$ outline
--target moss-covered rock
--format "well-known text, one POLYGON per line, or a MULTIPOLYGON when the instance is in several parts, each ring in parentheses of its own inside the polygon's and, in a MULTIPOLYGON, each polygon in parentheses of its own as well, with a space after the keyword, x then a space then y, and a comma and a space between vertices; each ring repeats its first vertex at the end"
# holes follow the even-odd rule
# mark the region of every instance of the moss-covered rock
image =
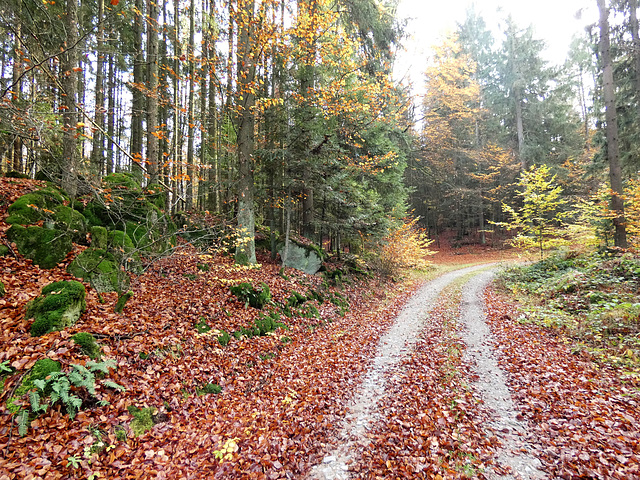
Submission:
POLYGON ((166 205, 167 201, 167 196, 166 189, 160 185, 156 184, 150 184, 145 187, 143 192, 147 200, 158 208, 160 209, 164 209, 166 205))
POLYGON ((52 331, 61 330, 74 324, 86 309, 85 294, 86 296, 84 285, 76 281, 59 281, 45 286, 42 290, 41 295, 27 304, 26 319, 34 318, 34 322, 31 327, 31 336, 40 336, 52 331))
POLYGON ((139 263, 140 260, 135 247, 129 235, 120 230, 113 230, 108 233, 108 248, 113 254, 118 262, 122 265, 126 266, 127 270, 135 269, 135 265, 139 263))
POLYGON ((53 268, 59 263, 63 261, 72 248, 72 238, 64 232, 55 228, 51 229, 37 226, 24 227, 15 223, 7 232, 7 237, 10 241, 15 243, 20 254, 27 258, 32 259, 35 264, 43 268, 53 268))
POLYGON ((79 346, 84 354, 95 360, 96 359, 100 358, 102 352, 100 347, 96 341, 95 337, 91 334, 87 332, 80 332, 71 337, 75 344, 79 346))
POLYGON ((175 243, 175 233, 177 229, 172 221, 162 210, 166 201, 166 193, 160 185, 151 185, 143 190, 135 177, 130 174, 121 173, 107 176, 103 179, 102 190, 98 196, 88 204, 84 210, 84 214, 91 226, 102 226, 110 230, 121 230, 129 236, 135 248, 144 252, 153 253, 162 253, 170 249, 175 243))
POLYGON ((52 187, 48 187, 24 195, 17 199, 7 210, 8 215, 6 222, 10 224, 30 225, 49 218, 54 214, 54 209, 64 204, 65 200, 68 200, 62 192, 52 187))
POLYGON ((61 371, 61 365, 59 362, 46 358, 37 360, 29 373, 23 377, 21 384, 17 387, 12 397, 8 399, 7 404, 8 408, 11 413, 16 413, 21 408, 15 402, 20 400, 31 390, 35 388, 34 381, 37 380, 43 380, 48 376, 53 373, 61 371))
POLYGON ((106 228, 101 226, 95 226, 90 228, 91 240, 91 246, 94 248, 106 250, 108 247, 108 232, 106 228))
POLYGON ((57 228, 69 234, 73 240, 80 243, 85 241, 85 237, 87 232, 87 222, 84 216, 76 210, 67 206, 62 205, 55 208, 52 219, 56 227, 57 228))
POLYGON ((67 269, 69 273, 90 283, 100 293, 114 291, 119 292, 128 289, 129 279, 125 272, 120 268, 120 264, 112 253, 103 249, 95 248, 91 247, 80 253, 71 263, 67 269))

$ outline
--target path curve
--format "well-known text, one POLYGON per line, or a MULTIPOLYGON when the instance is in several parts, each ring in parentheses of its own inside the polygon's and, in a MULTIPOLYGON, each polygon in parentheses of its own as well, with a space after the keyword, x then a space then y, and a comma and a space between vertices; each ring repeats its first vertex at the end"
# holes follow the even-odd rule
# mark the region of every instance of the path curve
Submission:
POLYGON ((315 480, 349 480, 348 465, 370 441, 365 434, 380 417, 376 408, 385 391, 385 374, 400 366, 403 360, 411 353, 412 348, 425 324, 428 313, 432 310, 441 291, 452 282, 465 275, 481 269, 487 269, 487 264, 461 269, 447 273, 425 284, 406 304, 391 327, 378 343, 376 354, 362 383, 360 384, 337 436, 339 444, 331 453, 324 458, 322 464, 313 467, 307 478, 315 480))

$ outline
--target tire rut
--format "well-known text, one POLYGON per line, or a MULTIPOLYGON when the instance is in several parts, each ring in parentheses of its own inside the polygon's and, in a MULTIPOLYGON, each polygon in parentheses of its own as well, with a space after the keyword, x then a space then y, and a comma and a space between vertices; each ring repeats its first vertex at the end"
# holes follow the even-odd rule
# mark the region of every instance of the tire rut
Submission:
POLYGON ((460 277, 479 270, 487 268, 487 265, 479 265, 450 272, 427 283, 409 300, 392 325, 378 343, 376 354, 366 375, 354 396, 354 400, 349 406, 349 412, 344 419, 336 438, 338 445, 332 452, 325 456, 322 463, 313 467, 308 476, 308 480, 346 480, 350 479, 349 464, 356 459, 369 441, 366 434, 380 417, 377 408, 378 401, 383 398, 386 384, 385 375, 397 368, 407 356, 411 354, 412 349, 425 325, 428 313, 433 309, 440 294, 445 287, 460 277))

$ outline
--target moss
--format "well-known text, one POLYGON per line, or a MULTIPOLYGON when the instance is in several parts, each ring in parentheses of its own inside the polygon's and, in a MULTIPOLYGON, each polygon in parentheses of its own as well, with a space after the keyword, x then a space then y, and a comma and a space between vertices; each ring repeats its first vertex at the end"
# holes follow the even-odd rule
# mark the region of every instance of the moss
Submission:
POLYGON ((91 245, 93 248, 102 249, 106 250, 108 245, 108 232, 106 228, 101 226, 95 226, 90 229, 91 239, 91 245))
POLYGON ((167 201, 167 196, 165 188, 160 185, 154 184, 149 184, 144 190, 144 194, 147 200, 158 208, 163 209, 165 208, 167 201))
POLYGON ((89 282, 99 292, 105 292, 114 291, 119 292, 124 290, 128 287, 129 281, 125 272, 121 271, 119 264, 113 254, 102 249, 94 248, 88 248, 79 254, 71 263, 67 269, 70 274, 89 282))
POLYGON ((7 210, 8 216, 6 222, 10 224, 30 225, 48 217, 52 215, 55 208, 63 204, 67 200, 63 193, 52 187, 47 188, 26 194, 17 199, 7 210))
POLYGON ((146 432, 152 429, 154 425, 153 416, 155 409, 149 407, 140 409, 140 408, 133 406, 129 406, 126 410, 135 418, 131 421, 130 426, 136 437, 142 435, 146 432))
POLYGON ((11 413, 17 413, 21 406, 16 405, 16 402, 20 400, 31 390, 35 388, 34 381, 37 380, 43 380, 52 373, 61 371, 61 363, 47 358, 36 361, 29 374, 24 376, 22 382, 16 389, 12 397, 7 400, 7 407, 11 413))
POLYGON ((222 392, 222 388, 220 385, 211 383, 207 383, 202 386, 202 388, 197 388, 196 391, 197 395, 202 396, 202 395, 211 394, 219 394, 222 392))
POLYGON ((6 291, 4 283, 0 280, 0 297, 4 297, 6 295, 6 291))
POLYGON ((29 176, 27 175, 14 170, 11 171, 8 171, 4 176, 7 178, 26 179, 29 179, 29 176))
POLYGON ((76 281, 58 281, 43 287, 42 294, 27 305, 26 319, 35 318, 30 331, 32 336, 40 336, 55 330, 61 330, 75 323, 82 313, 86 310, 85 293, 84 285, 76 281))
POLYGON ((142 189, 138 180, 134 174, 127 172, 111 173, 102 179, 103 184, 108 188, 123 190, 128 190, 134 193, 141 193, 142 189))
POLYGON ((9 247, 8 247, 5 245, 0 245, 0 257, 6 256, 10 251, 9 247))
POLYGON ((267 283, 261 282, 261 288, 255 288, 249 283, 243 282, 241 283, 230 287, 230 292, 236 296, 240 301, 248 304, 254 308, 261 309, 271 300, 271 294, 267 283))
POLYGON ((74 241, 81 242, 85 240, 87 229, 87 222, 84 216, 79 212, 68 206, 61 205, 61 206, 56 207, 55 212, 52 218, 57 228, 64 231, 65 230, 69 233, 74 241))
POLYGON ((133 296, 133 291, 127 291, 127 292, 120 295, 119 295, 118 299, 114 308, 114 312, 117 313, 122 313, 123 310, 126 304, 133 296))
POLYGON ((7 237, 11 242, 15 242, 19 253, 25 257, 32 259, 35 264, 46 269, 52 268, 64 260, 72 248, 72 238, 64 232, 57 229, 49 229, 36 226, 22 227, 24 226, 14 224, 6 233, 7 237))
POLYGON ((101 351, 100 347, 96 341, 95 337, 91 334, 87 332, 80 332, 71 337, 75 344, 79 346, 84 354, 88 356, 92 359, 99 359, 101 355, 101 351))

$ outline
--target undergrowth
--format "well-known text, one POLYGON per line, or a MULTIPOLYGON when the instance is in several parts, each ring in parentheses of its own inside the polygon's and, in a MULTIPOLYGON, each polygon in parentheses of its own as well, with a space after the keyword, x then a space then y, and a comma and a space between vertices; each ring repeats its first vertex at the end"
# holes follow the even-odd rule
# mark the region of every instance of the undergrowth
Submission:
POLYGON ((586 254, 563 252, 531 265, 514 267, 503 272, 499 283, 512 294, 517 296, 524 306, 520 322, 531 322, 549 328, 561 329, 576 342, 574 351, 586 351, 601 361, 622 367, 635 374, 640 374, 640 259, 637 255, 627 254, 614 256, 598 252, 586 254))

